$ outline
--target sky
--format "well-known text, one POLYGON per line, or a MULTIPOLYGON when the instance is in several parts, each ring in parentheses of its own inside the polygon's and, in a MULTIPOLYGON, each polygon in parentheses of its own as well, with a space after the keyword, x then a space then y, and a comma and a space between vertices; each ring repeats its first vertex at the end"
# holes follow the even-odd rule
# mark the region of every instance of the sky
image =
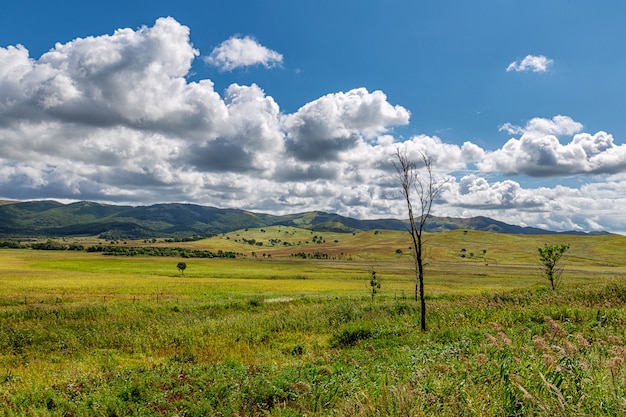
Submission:
POLYGON ((432 160, 436 179, 444 183, 431 214, 454 217, 486 216, 512 224, 558 230, 626 232, 626 60, 626 2, 574 0, 349 0, 111 1, 103 2, 6 0, 0 14, 0 200, 52 199, 63 202, 87 200, 115 204, 148 205, 157 203, 180 202, 279 214, 319 210, 363 219, 407 217, 394 160, 398 148, 418 162, 424 153, 432 160))

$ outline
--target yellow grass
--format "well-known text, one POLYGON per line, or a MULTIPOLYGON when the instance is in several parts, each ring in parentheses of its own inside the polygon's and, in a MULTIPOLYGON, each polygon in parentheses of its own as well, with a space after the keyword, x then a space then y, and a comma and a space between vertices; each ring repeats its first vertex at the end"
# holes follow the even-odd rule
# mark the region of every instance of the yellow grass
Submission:
MULTIPOLYGON (((306 230, 277 226, 230 233, 195 242, 165 243, 126 242, 127 246, 144 245, 165 245, 208 250, 231 250, 240 253, 237 259, 218 259, 105 256, 99 253, 21 250, 0 250, 0 283, 3 297, 16 300, 33 297, 44 298, 80 299, 156 297, 180 298, 201 296, 209 299, 229 299, 254 295, 277 297, 356 295, 367 294, 369 271, 375 270, 382 279, 381 295, 389 297, 410 296, 414 291, 414 277, 409 236, 406 232, 376 231, 348 234, 313 232, 306 230), (330 254, 331 260, 299 259, 290 255, 301 252, 330 254), (183 276, 175 266, 181 260, 188 264, 183 276), (261 241, 263 246, 250 245, 242 239, 261 241), (313 243, 313 236, 324 238, 322 243, 313 243)), ((427 270, 426 289, 429 296, 449 294, 470 294, 546 284, 539 278, 536 248, 544 243, 568 242, 572 247, 562 261, 566 271, 565 279, 571 282, 584 282, 602 277, 620 277, 626 275, 626 261, 621 252, 626 243, 626 237, 616 235, 595 237, 554 235, 538 236, 507 235, 460 230, 426 235, 427 270)), ((91 240, 82 239, 83 245, 91 240)))
MULTIPOLYGON (((8 382, 0 386, 0 396, 12 394, 16 405, 24 392, 44 393, 78 381, 112 379, 131 367, 146 370, 193 354, 195 363, 212 364, 232 359, 244 363, 291 369, 309 361, 316 366, 327 366, 339 351, 328 349, 329 339, 342 324, 341 318, 371 314, 366 322, 387 326, 384 334, 394 343, 409 336, 413 340, 395 351, 387 349, 382 335, 379 350, 368 344, 359 363, 412 350, 416 358, 423 349, 436 348, 442 337, 454 344, 475 336, 473 324, 464 329, 465 339, 454 333, 468 318, 459 313, 459 308, 480 318, 482 306, 467 306, 444 297, 478 294, 475 300, 486 298, 479 294, 548 285, 539 277, 536 247, 548 243, 570 243, 571 249, 563 259, 565 285, 605 281, 626 276, 626 260, 621 253, 626 243, 623 236, 514 236, 461 230, 427 235, 426 296, 439 299, 428 303, 441 331, 433 330, 433 342, 418 344, 430 335, 407 330, 417 328, 392 315, 401 325, 374 321, 387 310, 408 305, 414 315, 413 303, 395 302, 395 298, 412 297, 415 285, 408 233, 377 231, 352 234, 316 233, 281 226, 230 233, 195 242, 178 243, 130 241, 126 245, 166 245, 208 250, 230 250, 240 253, 237 259, 219 259, 105 256, 100 253, 0 249, 0 311, 12 318, 5 320, 8 352, 0 352, 0 376, 8 382), (373 269, 383 281, 375 303, 369 304, 369 277, 373 269), (294 258, 292 253, 327 253, 334 259, 324 260, 294 258), (183 276, 176 267, 179 261, 188 264, 183 276), (291 352, 296 347, 304 347, 304 353, 296 356, 291 352), (249 245, 243 239, 263 242, 263 246, 249 245), (308 317, 326 317, 321 325, 308 317), (322 236, 322 243, 313 243, 313 236, 322 236)), ((434 380, 442 383, 466 371, 445 375, 451 356, 436 356, 441 363, 434 380)), ((482 334, 468 355, 491 353, 495 348, 484 346, 482 334)), ((588 318, 600 322, 614 313, 606 308, 602 311, 593 309, 588 318)), ((508 333, 526 354, 530 337, 508 333)), ((370 372, 374 375, 399 364, 391 360, 370 372)), ((473 380, 497 382, 498 369, 487 378, 473 380)), ((96 238, 82 238, 81 244, 98 243, 96 238)), ((526 358, 529 364, 541 363, 534 358, 526 358)), ((518 315, 517 306, 510 306, 513 315, 518 315)), ((411 381, 417 375, 411 366, 411 381)), ((523 323, 516 331, 526 331, 523 323)), ((530 326, 538 325, 529 319, 530 326)))

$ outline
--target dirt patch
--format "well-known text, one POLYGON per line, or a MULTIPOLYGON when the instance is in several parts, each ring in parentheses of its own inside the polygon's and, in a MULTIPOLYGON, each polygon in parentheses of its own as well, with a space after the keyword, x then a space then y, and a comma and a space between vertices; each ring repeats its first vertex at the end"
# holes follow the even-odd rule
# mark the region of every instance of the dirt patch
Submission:
POLYGON ((275 298, 265 299, 264 302, 269 303, 285 302, 289 302, 293 301, 293 298, 287 297, 279 297, 275 298))

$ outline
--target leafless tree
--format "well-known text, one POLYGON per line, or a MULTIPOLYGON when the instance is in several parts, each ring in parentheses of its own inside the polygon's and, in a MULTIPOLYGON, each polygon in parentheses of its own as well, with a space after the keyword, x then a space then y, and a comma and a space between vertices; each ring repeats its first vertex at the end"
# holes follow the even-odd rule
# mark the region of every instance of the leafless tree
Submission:
POLYGON ((423 233, 431 211, 432 206, 446 182, 445 180, 437 181, 433 173, 432 160, 427 153, 420 153, 423 165, 418 166, 416 162, 408 159, 406 149, 396 148, 394 165, 401 183, 402 193, 407 205, 410 226, 409 231, 412 239, 414 260, 414 269, 416 278, 415 299, 419 298, 421 306, 421 330, 426 332, 426 309, 424 287, 424 273, 425 259, 424 252, 424 238, 423 233), (416 204, 415 210, 413 206, 414 200, 416 204))

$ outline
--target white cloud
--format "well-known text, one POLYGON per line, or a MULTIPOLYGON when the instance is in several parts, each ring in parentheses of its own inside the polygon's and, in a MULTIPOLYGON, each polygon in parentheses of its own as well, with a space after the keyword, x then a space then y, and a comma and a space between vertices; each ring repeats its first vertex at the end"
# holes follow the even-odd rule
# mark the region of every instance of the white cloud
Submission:
POLYGON ((422 159, 422 155, 428 155, 432 161, 433 170, 440 174, 457 171, 465 170, 469 164, 482 159, 484 152, 481 148, 470 142, 466 142, 461 146, 444 143, 438 136, 416 135, 401 143, 385 143, 384 150, 384 155, 380 154, 379 158, 383 159, 385 154, 389 161, 388 167, 393 168, 391 161, 396 152, 396 148, 399 146, 405 150, 409 159, 421 164, 422 159))
POLYGON ((237 68, 259 65, 269 68, 282 64, 283 60, 283 56, 279 53, 268 48, 260 44, 253 38, 247 36, 242 38, 238 37, 233 37, 223 42, 211 52, 209 56, 204 58, 205 62, 217 67, 224 71, 231 71, 237 68))
POLYGON ((584 133, 583 125, 565 116, 532 119, 523 126, 503 125, 501 129, 514 136, 500 149, 488 151, 473 143, 450 144, 435 136, 415 135, 401 141, 393 136, 393 127, 409 124, 410 114, 406 108, 389 102, 385 93, 361 88, 329 94, 302 105, 298 112, 283 114, 277 102, 258 85, 230 85, 221 96, 208 79, 190 83, 186 78, 198 53, 191 45, 189 29, 171 18, 162 18, 151 27, 118 30, 109 35, 81 38, 56 46, 35 60, 22 45, 0 48, 0 197, 20 199, 41 198, 88 200, 136 204, 176 201, 284 213, 311 210, 323 210, 358 217, 406 217, 392 161, 396 146, 405 146, 410 157, 419 160, 420 151, 431 155, 437 175, 450 180, 432 214, 464 216, 485 215, 513 223, 564 229, 605 229, 626 231, 626 215, 618 209, 626 203, 626 145, 617 145, 610 133, 584 133), (504 178, 481 177, 481 173, 543 175, 603 174, 612 176, 579 187, 527 188, 523 183, 504 178))
POLYGON ((284 149, 284 137, 279 118, 280 114, 279 107, 271 97, 267 97, 263 91, 256 85, 244 86, 233 84, 226 91, 224 100, 227 110, 227 116, 225 120, 225 126, 220 136, 189 147, 188 152, 188 160, 197 168, 203 171, 214 171, 232 170, 240 172, 249 171, 255 171, 259 174, 272 175, 277 161, 273 156, 282 153, 284 149))
POLYGON ((511 180, 498 181, 491 184, 484 178, 472 174, 465 176, 454 182, 447 184, 442 197, 451 205, 468 208, 495 209, 500 209, 533 210, 544 205, 547 201, 530 190, 524 190, 520 184, 511 180))
POLYGON ((488 173, 521 174, 537 177, 544 177, 562 175, 595 174, 617 173, 626 171, 626 145, 615 145, 613 135, 601 131, 594 134, 581 132, 583 125, 565 116, 557 116, 552 119, 533 118, 524 128, 508 124, 503 126, 501 130, 521 135, 519 138, 512 138, 500 149, 486 154, 484 159, 477 164, 481 171, 488 173), (570 142, 565 144, 561 143, 558 136, 571 136, 570 142))
POLYGON ((505 123, 500 127, 500 131, 505 131, 510 134, 521 134, 546 135, 550 134, 559 136, 564 135, 572 135, 583 130, 583 125, 567 116, 557 115, 551 119, 539 118, 534 118, 527 122, 525 127, 516 126, 509 123, 505 123))
POLYGON ((539 72, 544 72, 548 71, 548 68, 553 64, 553 60, 546 57, 542 55, 536 56, 531 55, 527 55, 523 60, 519 61, 515 61, 508 65, 506 69, 507 72, 515 71, 516 72, 526 71, 539 72))
POLYGON ((169 17, 137 30, 120 29, 109 35, 89 37, 57 45, 39 59, 30 58, 24 46, 0 48, 0 135, 0 195, 27 198, 87 199, 134 203, 151 203, 165 200, 186 201, 229 207, 268 208, 291 211, 295 208, 284 204, 288 201, 305 208, 336 208, 365 213, 366 208, 347 208, 369 199, 362 190, 353 198, 335 198, 352 188, 354 181, 370 182, 380 180, 382 171, 368 168, 378 160, 372 150, 378 135, 388 132, 393 125, 409 123, 409 112, 401 106, 391 105, 382 92, 363 89, 328 95, 303 106, 296 114, 282 114, 277 103, 258 86, 230 85, 222 97, 215 92, 211 81, 187 82, 186 77, 198 52, 191 45, 188 29, 169 17), (287 147, 307 140, 326 149, 314 151, 329 158, 307 158, 307 154, 287 147), (346 141, 346 146, 333 147, 334 141, 346 141), (357 166, 359 156, 367 162, 357 166), (336 153, 349 148, 354 152, 336 153))
POLYGON ((0 92, 7 93, 0 116, 8 124, 29 120, 38 121, 50 119, 97 127, 123 125, 133 128, 151 129, 194 137, 219 134, 226 115, 226 107, 208 79, 197 83, 187 83, 185 78, 197 53, 189 41, 189 29, 171 18, 160 18, 151 28, 143 27, 138 30, 120 29, 109 35, 76 39, 65 44, 59 44, 36 60, 29 59, 24 48, 0 48, 0 67, 10 69, 0 80, 0 92))
POLYGON ((444 201, 435 207, 435 214, 454 217, 473 217, 479 215, 490 217, 515 225, 538 227, 548 230, 569 231, 574 230, 578 231, 607 230, 624 233, 626 229, 626 213, 614 208, 623 206, 626 202, 623 191, 626 190, 626 181, 618 180, 609 185, 603 182, 593 183, 577 188, 564 186, 531 188, 524 188, 520 183, 509 180, 490 182, 485 178, 473 174, 448 183, 442 195, 444 201))
POLYGON ((288 151, 299 159, 310 161, 319 160, 330 160, 339 158, 339 154, 350 150, 357 146, 358 142, 364 138, 373 138, 377 135, 387 132, 390 126, 408 124, 410 113, 401 106, 394 106, 387 102, 387 97, 382 91, 376 91, 369 93, 364 87, 346 92, 329 94, 303 106, 296 113, 286 116, 283 121, 287 134, 286 146, 288 151))

